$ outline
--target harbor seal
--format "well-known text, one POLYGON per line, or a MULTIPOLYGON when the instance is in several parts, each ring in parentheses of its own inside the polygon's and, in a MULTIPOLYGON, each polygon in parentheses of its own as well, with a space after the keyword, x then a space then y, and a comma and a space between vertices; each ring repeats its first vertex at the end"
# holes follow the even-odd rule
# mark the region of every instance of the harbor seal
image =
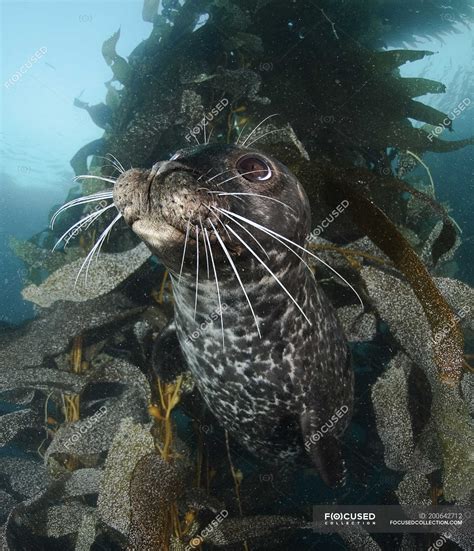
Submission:
POLYGON ((311 229, 310 207, 305 191, 295 176, 280 162, 258 151, 231 145, 213 144, 179 150, 169 161, 158 162, 150 169, 130 169, 119 176, 114 186, 114 203, 130 227, 162 261, 170 273, 175 301, 175 321, 165 331, 159 347, 164 349, 169 339, 177 338, 185 361, 207 405, 221 425, 250 452, 264 461, 281 465, 313 464, 329 486, 343 482, 345 471, 339 439, 351 419, 354 385, 349 349, 334 309, 317 283, 306 261, 305 240, 311 229))

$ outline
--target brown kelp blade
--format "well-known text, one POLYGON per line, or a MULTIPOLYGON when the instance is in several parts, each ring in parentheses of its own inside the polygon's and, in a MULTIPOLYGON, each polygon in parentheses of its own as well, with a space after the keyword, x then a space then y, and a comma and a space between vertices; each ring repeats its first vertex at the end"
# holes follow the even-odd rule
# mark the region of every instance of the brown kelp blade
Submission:
POLYGON ((345 200, 350 201, 347 209, 354 221, 379 248, 390 257, 396 267, 404 274, 422 306, 431 327, 434 356, 434 360, 439 369, 440 378, 445 383, 453 385, 459 382, 463 369, 463 349, 464 341, 461 329, 452 310, 436 286, 429 273, 409 243, 387 216, 367 195, 367 187, 376 182, 380 177, 364 169, 341 169, 328 171, 326 176, 327 190, 331 202, 345 200))

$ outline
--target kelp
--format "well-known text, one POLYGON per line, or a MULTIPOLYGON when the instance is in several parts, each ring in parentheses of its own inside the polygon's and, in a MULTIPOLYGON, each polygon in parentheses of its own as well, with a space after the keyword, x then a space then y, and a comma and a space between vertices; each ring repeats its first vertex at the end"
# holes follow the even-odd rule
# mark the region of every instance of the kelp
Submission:
POLYGON ((463 370, 464 339, 457 320, 452 310, 434 283, 429 273, 408 242, 396 227, 365 193, 365 185, 378 177, 362 169, 347 169, 328 174, 326 180, 335 205, 344 199, 350 202, 347 209, 354 220, 380 249, 389 256, 396 266, 405 276, 420 302, 429 321, 433 336, 434 359, 439 369, 441 380, 450 385, 459 383, 463 370), (444 335, 441 339, 435 338, 439 335, 444 335))
MULTIPOLYGON (((226 97, 229 107, 209 123, 214 142, 234 142, 271 113, 281 114, 255 133, 256 145, 289 165, 306 187, 315 219, 324 219, 335 203, 348 199, 348 211, 320 239, 308 244, 322 255, 336 255, 348 278, 365 282, 368 311, 362 312, 349 302, 337 283, 315 273, 330 297, 335 297, 349 339, 362 347, 386 338, 397 357, 404 349, 413 363, 408 374, 393 362, 385 372, 380 357, 365 361, 359 380, 371 372, 367 388, 377 380, 376 420, 364 411, 363 425, 378 426, 388 465, 408 471, 398 498, 405 503, 409 481, 418 481, 420 497, 430 486, 415 470, 443 477, 444 497, 458 502, 464 500, 471 467, 465 445, 469 440, 466 407, 457 384, 462 372, 463 334, 452 312, 461 302, 452 300, 439 280, 434 281, 402 233, 407 228, 434 263, 442 266, 457 237, 452 220, 435 200, 390 175, 393 154, 453 151, 474 143, 473 139, 443 141, 412 125, 409 118, 437 126, 447 115, 414 100, 427 93, 444 93, 444 84, 424 78, 400 78, 399 67, 435 53, 421 50, 379 50, 385 35, 413 17, 413 11, 394 9, 396 2, 281 2, 277 0, 227 0, 165 1, 158 15, 158 2, 145 0, 142 18, 153 23, 151 34, 125 59, 116 53, 120 31, 104 42, 102 53, 113 74, 107 85, 106 105, 112 110, 103 137, 81 148, 71 161, 76 172, 92 171, 110 175, 113 169, 101 156, 110 151, 126 166, 150 166, 188 144, 187 134, 218 101, 226 97), (427 205, 442 226, 434 240, 431 224, 403 226, 407 207, 398 200, 402 189, 427 205), (430 397, 431 415, 414 407, 410 396, 413 373, 420 366, 432 389, 423 381, 420 390, 430 397), (414 335, 413 326, 423 328, 420 340, 414 335), (420 346, 431 332, 433 345, 420 346), (395 289, 406 294, 399 298, 389 293, 395 289), (431 447, 440 453, 432 462, 431 447), (121 90, 114 89, 114 81, 124 84, 121 90)), ((236 454, 215 421, 210 420, 190 378, 164 384, 148 372, 149 345, 170 317, 170 301, 164 300, 165 278, 160 286, 149 262, 135 272, 133 262, 122 271, 135 276, 125 291, 120 274, 115 283, 120 289, 97 298, 107 267, 127 259, 134 244, 125 232, 114 232, 104 247, 113 263, 98 263, 97 282, 84 302, 54 302, 59 285, 39 286, 43 307, 40 318, 1 342, 0 369, 10 403, 25 408, 2 417, 0 427, 4 442, 39 446, 48 471, 75 483, 77 474, 85 470, 82 490, 58 492, 55 501, 24 506, 21 521, 33 520, 23 540, 34 549, 33 533, 61 538, 72 549, 76 532, 78 545, 149 546, 184 551, 191 541, 224 548, 248 545, 287 549, 281 538, 309 525, 296 508, 262 516, 264 498, 272 508, 284 494, 281 484, 256 486, 251 477, 262 474, 236 454), (203 538, 200 532, 225 507, 231 515, 203 538), (191 434, 187 422, 196 429, 189 451, 179 438, 191 434), (96 425, 91 419, 102 403, 108 412, 96 425), (82 492, 89 496, 98 497, 98 507, 84 506, 82 492), (255 488, 265 488, 257 500, 253 499, 255 488), (44 524, 44 509, 53 520, 44 524), (44 335, 55 335, 45 343, 44 335)), ((430 16, 438 33, 453 26, 439 15, 447 10, 422 2, 411 3, 430 16)), ((350 548, 379 546, 366 533, 359 531, 343 537, 350 548)), ((367 488, 367 472, 353 461, 349 472, 367 488)), ((46 262, 48 273, 75 259, 58 252, 59 266, 46 262)), ((462 19, 464 0, 450 2, 456 20, 462 19)), ((86 233, 82 246, 68 249, 80 257, 94 236, 86 233)), ((378 450, 381 443, 369 432, 364 448, 378 450)), ((34 244, 48 246, 55 234, 45 232, 34 244)), ((393 496, 393 478, 385 475, 382 487, 393 496)), ((5 529, 10 539, 14 533, 15 508, 5 529)), ((467 292, 458 281, 446 280, 445 287, 452 283, 460 294, 467 292)), ((295 545, 307 545, 309 535, 295 545)), ((58 292, 65 299, 64 285, 58 292)))
MULTIPOLYGON (((355 38, 346 25, 357 27, 352 7, 351 20, 346 6, 335 11, 333 6, 318 7, 306 0, 297 4, 268 2, 257 7, 250 1, 238 6, 231 1, 217 2, 202 0, 198 2, 187 2, 178 10, 171 10, 168 16, 155 16, 153 33, 130 55, 130 86, 125 85, 109 129, 104 135, 102 150, 112 152, 125 163, 148 165, 185 145, 185 136, 198 120, 190 118, 179 109, 179 99, 191 90, 198 95, 203 106, 212 107, 223 96, 229 100, 231 113, 243 108, 241 119, 259 120, 270 113, 258 106, 260 95, 270 99, 272 112, 283 113, 310 154, 354 163, 361 154, 368 162, 374 152, 391 147, 418 151, 452 151, 473 143, 472 140, 443 141, 436 137, 429 139, 427 134, 411 125, 409 118, 436 125, 447 119, 445 114, 412 99, 427 93, 441 93, 446 89, 442 83, 422 78, 403 79, 397 74, 400 66, 434 53, 422 50, 401 50, 379 51, 355 38), (256 88, 245 91, 235 78, 221 78, 224 73, 240 75, 249 82, 254 80, 256 88), (199 17, 209 16, 201 27, 195 28, 199 17), (320 44, 328 44, 323 56, 319 52, 320 44), (304 26, 299 17, 303 11, 305 15, 304 26)), ((237 118, 229 129, 224 116, 211 122, 215 136, 223 135, 235 140, 241 128, 237 118)), ((112 63, 119 34, 115 33, 104 45, 103 52, 108 64, 112 63)))

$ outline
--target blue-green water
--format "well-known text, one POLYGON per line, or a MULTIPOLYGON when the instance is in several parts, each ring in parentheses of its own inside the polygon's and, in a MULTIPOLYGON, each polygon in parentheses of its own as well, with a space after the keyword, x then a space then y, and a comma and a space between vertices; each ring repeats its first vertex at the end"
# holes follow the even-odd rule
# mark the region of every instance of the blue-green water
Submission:
MULTIPOLYGON (((64 2, 2 1, 2 97, 0 225, 0 457, 2 549, 137 549, 150 550, 227 549, 471 549, 468 530, 439 528, 438 532, 370 533, 367 527, 324 535, 311 528, 312 505, 455 505, 468 508, 474 489, 472 451, 474 264, 473 260, 474 102, 472 8, 465 0, 336 2, 325 0, 201 0, 64 2), (310 463, 289 470, 251 453, 206 406, 186 366, 184 379, 159 381, 154 370, 153 341, 173 316, 173 292, 163 260, 139 247, 139 238, 119 219, 90 268, 89 286, 76 277, 83 261, 117 213, 110 192, 117 177, 132 167, 145 170, 192 145, 230 144, 256 137, 255 148, 278 159, 295 173, 309 196, 314 238, 307 246, 347 278, 364 299, 362 312, 342 279, 309 258, 310 267, 341 321, 350 347, 355 378, 354 411, 346 432, 338 434, 347 473, 344 486, 328 488, 310 463), (65 209, 50 228, 53 213, 68 201, 105 190, 96 203, 113 205, 89 224, 78 222, 98 208, 95 201, 65 209), (333 208, 348 196, 351 208, 335 216, 333 208), (166 402, 176 390, 176 403, 166 402)), ((174 369, 180 364, 180 355, 167 340, 162 349, 174 369)), ((253 368, 256 352, 253 348, 246 368, 253 368)), ((317 369, 317 358, 309 357, 306 364, 317 369)), ((201 326, 199 338, 212 339, 201 326)))

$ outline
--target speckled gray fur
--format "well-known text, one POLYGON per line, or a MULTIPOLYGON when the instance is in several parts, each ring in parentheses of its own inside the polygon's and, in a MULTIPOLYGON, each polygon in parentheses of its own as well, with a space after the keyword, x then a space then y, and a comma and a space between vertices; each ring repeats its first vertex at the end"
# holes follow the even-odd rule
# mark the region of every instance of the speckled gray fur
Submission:
MULTIPOLYGON (((340 436, 349 423, 353 399, 353 377, 346 341, 334 310, 303 261, 279 241, 243 222, 265 250, 268 257, 243 229, 212 208, 218 207, 248 218, 303 246, 310 227, 310 215, 307 197, 298 181, 283 165, 263 154, 232 146, 208 146, 181 151, 173 160, 156 164, 152 170, 131 170, 121 176, 115 185, 114 200, 129 225, 165 263, 172 276, 175 301, 176 329, 184 357, 209 408, 225 428, 252 453, 266 461, 279 464, 296 464, 307 459, 304 445, 310 436, 318 432, 342 406, 347 406, 348 412, 334 427, 330 439, 340 436), (249 182, 236 171, 236 164, 244 155, 254 155, 271 166, 272 176, 268 181, 249 182), (266 264, 294 298, 308 319, 301 312, 278 283, 232 233, 226 233, 222 224, 228 224, 266 264), (200 222, 210 238, 218 277, 220 301, 211 263, 209 276, 200 222), (232 258, 253 308, 261 336, 246 298, 228 260, 215 236, 216 227, 232 258), (190 222, 189 237, 181 277, 180 270, 188 218, 190 222), (218 195, 208 192, 257 193, 266 197, 218 195), (223 304, 224 345, 222 337, 220 315, 210 315, 218 311, 223 304), (195 309, 197 265, 199 276, 196 314, 195 309), (196 238, 200 239, 199 258, 197 263, 196 238)), ((331 469, 331 452, 319 461, 320 442, 314 441, 311 457, 326 481, 332 482, 326 471, 331 469)))

